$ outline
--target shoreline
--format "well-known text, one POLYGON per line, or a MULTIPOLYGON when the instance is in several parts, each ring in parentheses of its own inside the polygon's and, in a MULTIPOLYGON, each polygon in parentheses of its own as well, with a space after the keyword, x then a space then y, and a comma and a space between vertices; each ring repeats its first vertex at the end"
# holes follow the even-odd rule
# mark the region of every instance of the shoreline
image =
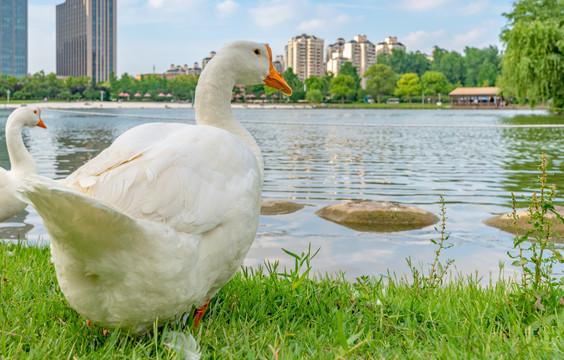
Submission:
MULTIPOLYGON (((498 108, 473 106, 452 106, 450 105, 438 106, 431 104, 402 104, 399 106, 395 104, 334 104, 314 105, 306 103, 231 103, 232 109, 342 109, 349 110, 356 109, 379 110, 502 110, 548 110, 543 106, 538 106, 533 109, 528 105, 511 105, 498 108)), ((193 109, 193 103, 165 102, 142 102, 128 101, 122 102, 110 101, 72 102, 38 101, 35 102, 0 103, 0 109, 15 109, 22 106, 33 105, 43 109, 71 109, 75 110, 80 109, 193 109)))

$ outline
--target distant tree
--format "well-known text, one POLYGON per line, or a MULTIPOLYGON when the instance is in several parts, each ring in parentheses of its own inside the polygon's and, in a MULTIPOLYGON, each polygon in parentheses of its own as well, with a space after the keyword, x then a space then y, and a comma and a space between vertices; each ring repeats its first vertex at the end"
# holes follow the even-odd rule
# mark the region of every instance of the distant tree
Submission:
POLYGON ((520 99, 528 99, 533 106, 537 103, 551 100, 551 109, 560 113, 564 112, 564 0, 519 0, 513 3, 512 11, 504 15, 509 22, 501 34, 501 40, 507 45, 503 58, 503 68, 501 86, 505 94, 514 94, 520 99))
POLYGON ((450 83, 457 84, 462 84, 464 80, 465 74, 465 70, 463 57, 458 53, 454 51, 450 52, 442 49, 437 48, 434 52, 434 58, 431 64, 430 70, 440 72, 444 74, 450 83))
POLYGON ((292 91, 292 95, 290 96, 290 100, 295 101, 305 99, 304 83, 299 79, 298 75, 294 73, 292 68, 288 68, 282 75, 287 84, 291 87, 292 91))
POLYGON ((151 94, 153 99, 158 99, 158 94, 166 92, 168 85, 168 81, 165 76, 154 74, 146 75, 142 77, 140 82, 137 83, 136 79, 125 74, 119 79, 120 86, 123 90, 129 93, 134 92, 147 93, 151 94), (127 90, 126 87, 131 87, 127 90))
POLYGON ((324 99, 320 89, 313 89, 309 90, 309 88, 306 93, 306 100, 311 103, 318 104, 324 101, 322 100, 324 99))
POLYGON ((84 76, 76 77, 69 76, 66 80, 65 84, 70 94, 70 99, 81 99, 83 96, 83 92, 87 87, 90 81, 89 77, 84 76))
POLYGON ((349 75, 342 75, 342 74, 332 79, 330 86, 330 92, 333 96, 340 97, 343 104, 346 96, 348 98, 353 96, 356 92, 355 88, 356 84, 354 78, 349 75))
POLYGON ((412 96, 420 93, 420 89, 419 78, 416 73, 405 73, 400 79, 397 83, 397 88, 394 93, 399 96, 409 96, 409 103, 413 102, 412 101, 412 96))
POLYGON ((321 99, 317 103, 321 102, 327 97, 325 79, 321 77, 312 76, 305 80, 306 90, 306 100, 312 103, 312 95, 317 101, 317 91, 321 99), (315 94, 310 94, 310 93, 315 90, 315 94))
POLYGON ((346 63, 342 65, 339 71, 339 75, 348 75, 352 77, 357 85, 361 84, 360 83, 360 78, 358 74, 358 69, 349 62, 346 62, 346 63))
POLYGON ((312 90, 316 89, 321 91, 323 87, 323 84, 321 78, 315 76, 311 76, 305 80, 306 90, 306 92, 312 90))
POLYGON ((447 94, 452 90, 453 86, 449 82, 444 74, 440 72, 432 71, 428 71, 422 76, 421 81, 421 88, 422 94, 429 95, 434 99, 435 95, 440 94, 447 94))
POLYGON ((168 81, 168 92, 172 94, 174 98, 179 99, 185 100, 190 99, 191 101, 194 94, 197 83, 197 78, 193 76, 189 75, 179 75, 168 81))
POLYGON ((377 102, 380 103, 380 94, 392 94, 396 86, 396 75, 390 66, 382 64, 374 64, 363 74, 367 79, 367 92, 372 95, 373 98, 377 98, 377 102))
POLYGON ((346 62, 346 63, 342 65, 340 71, 339 70, 339 75, 347 75, 351 76, 354 80, 354 94, 348 97, 351 101, 356 101, 359 89, 361 88, 361 80, 358 74, 358 69, 349 62, 346 62))
POLYGON ((100 89, 91 85, 90 85, 83 91, 83 95, 85 99, 90 100, 98 100, 100 97, 100 89))
POLYGON ((394 72, 398 74, 415 73, 420 76, 430 69, 431 62, 423 54, 410 52, 409 54, 404 51, 399 49, 393 49, 391 54, 386 54, 378 56, 377 63, 384 64, 390 66, 394 72))
POLYGON ((464 60, 465 73, 464 84, 466 86, 494 86, 501 69, 501 57, 496 46, 489 46, 488 48, 480 49, 470 47, 466 47, 464 51, 465 55, 464 60))

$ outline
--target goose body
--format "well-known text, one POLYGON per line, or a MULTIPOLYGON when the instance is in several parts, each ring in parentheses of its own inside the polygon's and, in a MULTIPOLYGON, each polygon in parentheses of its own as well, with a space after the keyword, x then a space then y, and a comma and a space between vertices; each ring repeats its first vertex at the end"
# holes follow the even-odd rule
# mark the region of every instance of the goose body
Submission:
POLYGON ((11 165, 11 169, 7 170, 0 167, 0 221, 3 221, 21 212, 28 205, 16 197, 15 192, 26 176, 33 174, 38 174, 38 167, 26 148, 22 138, 21 131, 24 126, 33 127, 37 126, 45 128, 44 124, 40 117, 40 112, 39 108, 33 107, 20 107, 12 112, 7 120, 5 130, 7 148, 11 165))
POLYGON ((70 305, 92 322, 106 328, 122 327, 135 333, 150 328, 157 317, 160 322, 174 319, 196 307, 200 307, 231 279, 242 263, 256 235, 263 178, 263 165, 259 147, 250 134, 233 116, 230 105, 232 88, 236 84, 265 84, 292 93, 278 72, 273 70, 270 50, 267 46, 247 41, 237 41, 225 45, 210 62, 201 76, 196 91, 196 125, 164 123, 150 123, 133 128, 119 136, 113 144, 65 179, 56 181, 38 176, 30 176, 19 190, 22 197, 37 209, 50 235, 52 256, 59 284, 70 305))

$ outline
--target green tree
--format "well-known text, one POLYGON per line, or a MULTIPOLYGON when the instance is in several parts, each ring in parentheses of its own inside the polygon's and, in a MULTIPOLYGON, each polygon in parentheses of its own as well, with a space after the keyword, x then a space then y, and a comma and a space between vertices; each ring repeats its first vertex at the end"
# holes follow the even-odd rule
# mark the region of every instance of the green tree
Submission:
POLYGON ((421 78, 421 88, 422 94, 429 95, 433 98, 434 103, 434 96, 438 94, 448 94, 452 90, 453 86, 449 82, 444 74, 440 72, 432 71, 427 71, 421 78))
POLYGON ((339 71, 339 75, 347 75, 352 77, 354 81, 353 91, 352 95, 347 96, 348 99, 352 101, 356 101, 358 94, 359 89, 361 88, 360 81, 360 76, 359 78, 357 67, 353 66, 351 62, 346 62, 346 63, 342 65, 339 71))
POLYGON ((501 69, 501 57, 496 46, 490 46, 483 49, 479 49, 471 47, 466 47, 464 51, 465 55, 464 60, 465 73, 464 82, 464 86, 494 86, 501 69))
POLYGON ((398 49, 393 49, 391 54, 386 54, 378 56, 377 63, 384 64, 390 66, 394 72, 398 74, 415 73, 420 76, 430 69, 431 62, 421 53, 412 53, 414 52, 406 53, 405 51, 398 49))
POLYGON ((409 103, 413 102, 412 101, 412 96, 417 94, 420 92, 419 79, 418 75, 415 73, 405 73, 400 79, 397 83, 397 88, 394 93, 399 96, 409 96, 409 103))
POLYGON ((436 48, 434 52, 434 59, 431 65, 430 70, 440 72, 444 74, 448 80, 450 82, 454 84, 462 84, 464 80, 465 74, 465 70, 463 57, 458 53, 454 51, 450 52, 442 49, 436 48))
POLYGON ((561 113, 564 111, 564 0, 519 0, 514 3, 512 11, 508 14, 504 14, 509 22, 501 34, 501 40, 507 45, 503 58, 503 66, 501 86, 504 94, 513 94, 522 100, 527 98, 533 106, 538 103, 551 100, 551 110, 561 113))
POLYGON ((324 101, 322 100, 324 99, 320 89, 313 89, 309 90, 309 88, 306 93, 306 100, 311 103, 318 104, 324 101))
POLYGON ((306 90, 306 101, 318 103, 322 102, 326 99, 328 90, 327 81, 324 77, 317 77, 313 76, 305 80, 306 90), (309 94, 314 91, 314 94, 309 94))
POLYGON ((299 79, 298 75, 294 73, 292 68, 288 68, 282 75, 287 84, 289 85, 292 90, 292 95, 290 96, 290 100, 295 101, 305 99, 304 83, 299 79))
POLYGON ((306 90, 306 91, 315 90, 313 89, 322 90, 323 86, 323 84, 321 78, 314 76, 312 76, 305 80, 306 90))
POLYGON ((197 83, 196 77, 189 75, 179 75, 168 81, 168 88, 167 92, 170 92, 174 98, 183 100, 192 99, 193 94, 195 90, 197 83))
MULTIPOLYGON (((67 90, 68 89, 68 93, 70 93, 70 99, 82 99, 84 91, 87 87, 90 81, 89 77, 84 76, 76 77, 69 76, 65 82, 67 90)), ((66 96, 67 92, 64 92, 66 96)))
POLYGON ((305 80, 306 92, 308 92, 312 89, 319 89, 324 100, 330 95, 329 87, 333 76, 329 75, 326 75, 321 77, 317 77, 313 76, 305 80))
POLYGON ((334 96, 340 97, 343 104, 346 97, 352 97, 356 93, 355 89, 356 85, 355 81, 353 77, 349 75, 339 75, 331 80, 330 89, 330 93, 334 96))
POLYGON ((380 103, 380 94, 391 94, 394 92, 396 85, 396 75, 390 66, 382 64, 374 64, 363 74, 367 79, 367 92, 373 96, 373 98, 377 98, 377 102, 380 103))

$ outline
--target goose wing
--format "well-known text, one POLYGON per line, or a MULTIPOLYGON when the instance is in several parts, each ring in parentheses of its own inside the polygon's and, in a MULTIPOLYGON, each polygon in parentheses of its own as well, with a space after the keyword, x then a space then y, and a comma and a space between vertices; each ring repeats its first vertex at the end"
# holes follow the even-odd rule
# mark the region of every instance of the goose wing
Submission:
POLYGON ((153 123, 136 127, 123 134, 108 148, 64 180, 63 184, 101 201, 135 218, 167 223, 179 232, 202 233, 218 226, 228 211, 250 211, 260 200, 261 183, 259 166, 253 153, 243 142, 229 132, 210 126, 158 123, 153 123), (249 209, 235 209, 244 197, 248 198, 249 209))

